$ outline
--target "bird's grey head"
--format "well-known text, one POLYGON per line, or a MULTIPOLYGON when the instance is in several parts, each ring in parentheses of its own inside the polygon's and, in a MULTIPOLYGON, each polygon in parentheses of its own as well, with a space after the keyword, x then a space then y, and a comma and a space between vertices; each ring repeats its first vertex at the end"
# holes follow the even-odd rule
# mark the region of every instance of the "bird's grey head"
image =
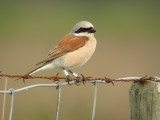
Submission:
POLYGON ((95 31, 94 27, 90 22, 86 21, 82 21, 78 23, 73 27, 73 28, 71 32, 68 34, 80 36, 93 35, 94 32, 95 34, 96 30, 95 31))

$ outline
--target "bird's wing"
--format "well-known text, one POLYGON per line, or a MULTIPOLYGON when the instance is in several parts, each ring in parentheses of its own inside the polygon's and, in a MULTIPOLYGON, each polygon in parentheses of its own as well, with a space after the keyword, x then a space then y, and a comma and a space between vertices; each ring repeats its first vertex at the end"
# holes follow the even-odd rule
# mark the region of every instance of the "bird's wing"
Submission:
POLYGON ((79 36, 67 35, 69 36, 65 36, 54 49, 51 50, 46 58, 46 59, 43 60, 36 64, 37 65, 44 63, 42 64, 44 64, 49 62, 68 53, 69 52, 71 52, 80 48, 85 45, 85 43, 90 39, 87 37, 83 36, 79 36))

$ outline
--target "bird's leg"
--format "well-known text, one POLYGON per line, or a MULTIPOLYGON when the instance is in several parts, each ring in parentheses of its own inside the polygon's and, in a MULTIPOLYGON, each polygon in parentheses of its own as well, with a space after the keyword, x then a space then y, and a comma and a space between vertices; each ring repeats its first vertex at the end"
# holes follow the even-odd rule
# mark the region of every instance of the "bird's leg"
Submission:
POLYGON ((71 76, 70 77, 68 73, 65 69, 63 70, 65 75, 67 78, 66 83, 67 81, 69 85, 70 83, 68 82, 72 81, 72 77, 71 76))
POLYGON ((70 70, 67 71, 70 72, 73 76, 77 78, 76 83, 76 84, 82 81, 82 78, 75 73, 70 70))

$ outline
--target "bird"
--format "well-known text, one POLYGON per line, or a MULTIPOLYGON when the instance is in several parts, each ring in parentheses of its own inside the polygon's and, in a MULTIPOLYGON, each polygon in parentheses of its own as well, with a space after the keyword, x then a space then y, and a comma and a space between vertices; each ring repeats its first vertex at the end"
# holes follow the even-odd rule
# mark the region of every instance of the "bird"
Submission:
POLYGON ((77 78, 77 82, 81 81, 82 79, 79 75, 73 72, 72 73, 72 69, 79 67, 80 67, 83 65, 90 59, 94 52, 96 48, 97 41, 94 35, 94 34, 96 31, 96 30, 92 24, 93 23, 91 23, 87 21, 80 21, 82 22, 78 22, 67 35, 63 37, 55 47, 51 50, 50 51, 48 55, 45 59, 35 64, 40 66, 36 68, 23 76, 29 76, 33 75, 33 74, 43 70, 50 70, 59 69, 63 70, 64 74, 66 77, 68 82, 71 81, 72 81, 72 76, 71 78, 70 73, 73 77, 77 78))

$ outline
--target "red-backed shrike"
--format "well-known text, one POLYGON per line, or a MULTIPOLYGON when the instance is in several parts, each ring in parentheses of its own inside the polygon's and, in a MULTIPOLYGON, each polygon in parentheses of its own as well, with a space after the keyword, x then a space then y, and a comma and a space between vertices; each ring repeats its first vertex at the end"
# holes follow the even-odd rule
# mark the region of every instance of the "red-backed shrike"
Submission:
POLYGON ((59 68, 63 70, 65 75, 66 76, 68 81, 72 80, 73 79, 69 76, 69 72, 70 73, 79 80, 81 80, 81 77, 80 77, 75 73, 72 72, 71 69, 82 66, 83 65, 88 61, 93 54, 95 50, 96 46, 96 40, 94 36, 94 34, 96 31, 91 23, 87 21, 81 21, 74 26, 70 33, 63 38, 58 44, 57 46, 56 46, 51 50, 46 58, 35 65, 40 65, 39 67, 26 74, 28 76, 29 76, 39 71, 44 70, 55 69, 59 68))

